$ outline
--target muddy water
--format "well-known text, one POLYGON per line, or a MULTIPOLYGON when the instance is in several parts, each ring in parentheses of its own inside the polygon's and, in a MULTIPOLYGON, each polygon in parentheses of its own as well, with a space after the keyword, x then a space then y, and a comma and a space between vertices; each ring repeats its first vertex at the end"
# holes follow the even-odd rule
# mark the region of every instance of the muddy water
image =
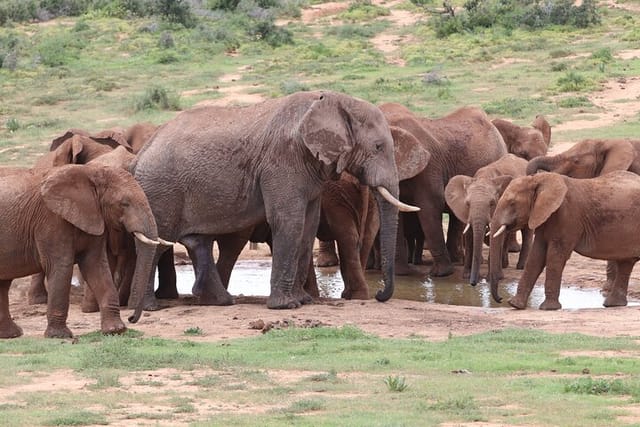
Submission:
MULTIPOLYGON (((481 283, 473 287, 455 275, 444 278, 427 279, 422 275, 396 277, 396 284, 394 298, 422 301, 453 305, 461 305, 483 307, 507 307, 506 299, 516 291, 516 283, 501 283, 500 293, 504 300, 502 304, 497 304, 491 297, 488 283, 481 283)), ((271 260, 239 260, 232 273, 229 290, 232 295, 253 295, 264 296, 269 295, 271 266, 271 260)), ((598 289, 582 289, 564 286, 561 290, 560 301, 564 309, 597 308, 602 307, 603 298, 598 289)), ((317 280, 322 297, 339 298, 343 288, 343 283, 339 268, 335 267, 316 268, 317 280)), ((194 279, 192 265, 177 265, 178 289, 181 294, 190 294, 194 279)), ((381 275, 377 272, 367 272, 366 276, 372 296, 380 288, 381 275)), ((544 299, 544 290, 542 286, 535 286, 528 305, 537 308, 544 299)), ((638 301, 630 301, 628 305, 638 305, 638 301)))

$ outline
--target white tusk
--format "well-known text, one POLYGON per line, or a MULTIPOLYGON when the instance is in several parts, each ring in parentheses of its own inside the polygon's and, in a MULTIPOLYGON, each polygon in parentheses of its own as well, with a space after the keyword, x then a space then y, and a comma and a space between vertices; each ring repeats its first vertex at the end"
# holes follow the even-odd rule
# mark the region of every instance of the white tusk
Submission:
POLYGON ((495 238, 502 234, 505 230, 506 230, 507 226, 503 224, 498 230, 494 235, 493 233, 493 238, 495 238))
POLYGON ((134 236, 139 240, 144 243, 149 244, 156 246, 160 244, 160 242, 151 239, 144 235, 143 233, 139 232, 133 232, 134 236))
POLYGON ((470 227, 470 223, 467 223, 463 231, 463 234, 466 234, 468 231, 470 227))
POLYGON ((176 243, 168 241, 167 241, 163 239, 159 238, 157 239, 160 244, 167 246, 172 246, 176 243))
POLYGON ((385 188, 379 185, 376 189, 382 196, 386 201, 395 206, 401 211, 406 212, 415 212, 420 210, 421 208, 405 204, 401 202, 391 195, 389 191, 385 188))

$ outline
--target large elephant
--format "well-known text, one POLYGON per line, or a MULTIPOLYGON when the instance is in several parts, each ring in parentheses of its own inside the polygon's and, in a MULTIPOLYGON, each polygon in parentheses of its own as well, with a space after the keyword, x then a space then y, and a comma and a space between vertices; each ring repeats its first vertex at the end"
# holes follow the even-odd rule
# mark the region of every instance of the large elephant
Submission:
MULTIPOLYGON (((611 261, 617 266, 612 288, 603 302, 606 307, 627 305, 626 297, 629 277, 634 265, 640 258, 640 218, 637 213, 640 202, 640 176, 626 171, 618 171, 592 179, 577 179, 553 173, 544 173, 513 179, 499 201, 491 222, 492 242, 497 239, 497 248, 504 236, 504 232, 527 226, 535 232, 533 244, 515 295, 509 300, 509 304, 518 309, 525 308, 532 289, 542 270, 546 267, 545 290, 545 299, 539 308, 545 310, 560 309, 559 295, 563 269, 573 250, 586 257, 611 261)), ((491 279, 491 290, 495 301, 501 301, 497 289, 498 281, 491 279)))
POLYGON ((400 197, 421 208, 418 215, 425 237, 427 247, 431 253, 434 263, 430 274, 434 276, 445 276, 453 273, 452 259, 462 259, 461 246, 462 225, 453 214, 449 216, 449 223, 446 246, 442 226, 442 214, 449 211, 445 203, 444 191, 449 179, 456 175, 473 176, 477 170, 508 153, 501 135, 482 110, 472 107, 463 107, 440 119, 430 119, 418 116, 402 105, 391 103, 380 105, 397 143, 405 138, 419 141, 420 146, 429 152, 431 157, 426 167, 417 168, 417 174, 408 176, 400 182, 400 197))
POLYGON ((1 178, 0 196, 0 238, 4 244, 0 247, 0 338, 20 337, 22 330, 12 319, 9 310, 8 294, 12 279, 44 271, 48 285, 47 327, 45 337, 71 337, 72 333, 66 325, 73 264, 77 263, 84 277, 99 301, 101 316, 101 330, 105 333, 122 333, 126 328, 119 315, 119 303, 107 261, 105 229, 120 227, 137 236, 136 247, 138 258, 131 298, 132 305, 140 305, 148 276, 152 270, 152 263, 158 236, 155 220, 142 190, 130 174, 118 169, 88 165, 69 165, 51 169, 46 172, 28 170, 1 178))
MULTIPOLYGON (((509 154, 496 161, 479 169, 473 177, 459 175, 452 178, 447 185, 445 191, 446 201, 460 221, 468 225, 467 241, 465 254, 464 277, 468 277, 470 285, 476 285, 479 280, 480 265, 482 261, 482 250, 486 231, 498 201, 506 187, 513 178, 526 175, 527 161, 513 154, 509 154)), ((522 269, 527 256, 531 239, 529 231, 526 227, 523 231, 523 243, 518 262, 517 268, 522 269)), ((508 248, 504 247, 501 256, 491 262, 491 267, 497 270, 495 274, 501 275, 501 269, 504 264, 508 248)))
POLYGON ((527 167, 527 174, 531 175, 540 170, 557 173, 576 178, 591 178, 618 170, 626 170, 640 175, 640 140, 626 139, 585 139, 575 144, 567 150, 555 155, 537 157, 531 160, 527 167))
MULTIPOLYGON (((199 107, 182 113, 161 127, 139 153, 134 175, 148 196, 161 236, 182 242, 197 258, 193 260, 207 275, 206 285, 198 295, 201 303, 223 305, 234 301, 222 284, 209 250, 199 250, 215 237, 243 230, 265 221, 269 222, 273 237, 273 261, 270 295, 267 302, 268 308, 294 308, 311 299, 303 289, 311 260, 312 246, 319 220, 321 194, 324 182, 336 178, 345 170, 373 189, 379 203, 382 239, 384 289, 375 296, 382 301, 389 299, 393 292, 393 265, 398 206, 398 178, 394 158, 393 138, 380 110, 367 102, 339 93, 318 91, 298 93, 247 107, 199 107)), ((153 306, 152 281, 149 281, 147 306, 153 306)))
POLYGON ((503 119, 496 119, 492 120, 493 125, 498 129, 502 136, 509 152, 518 156, 526 160, 530 160, 535 157, 545 155, 549 149, 551 134, 551 128, 544 116, 538 115, 530 127, 522 127, 503 119))

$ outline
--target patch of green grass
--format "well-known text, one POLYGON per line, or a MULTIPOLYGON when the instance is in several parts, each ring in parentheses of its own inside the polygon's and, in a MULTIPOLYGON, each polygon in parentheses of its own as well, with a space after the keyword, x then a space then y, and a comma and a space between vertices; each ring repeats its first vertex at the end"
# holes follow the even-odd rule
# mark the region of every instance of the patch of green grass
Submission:
POLYGON ((404 376, 388 376, 383 380, 389 390, 395 392, 402 392, 404 391, 409 387, 405 380, 404 376))
POLYGON ((386 8, 374 4, 369 0, 353 0, 346 11, 341 13, 339 17, 343 20, 351 22, 368 21, 378 17, 390 15, 390 11, 386 8))
POLYGON ((184 335, 191 336, 202 336, 204 335, 204 331, 199 327, 198 326, 194 327, 190 327, 186 329, 185 328, 184 335))
POLYGON ((46 420, 43 424, 49 426, 78 426, 101 425, 108 425, 109 423, 104 414, 83 410, 79 410, 77 411, 69 411, 46 420))
POLYGON ((303 413, 315 411, 320 411, 326 409, 326 402, 321 399, 303 399, 305 400, 300 400, 293 403, 285 410, 285 412, 298 413, 303 413))
POLYGON ((596 395, 607 394, 627 394, 629 393, 628 389, 620 379, 609 379, 605 378, 593 379, 591 376, 586 378, 580 378, 574 381, 565 384, 564 389, 565 393, 588 394, 596 395))
POLYGON ((115 371, 111 370, 106 370, 102 371, 97 371, 91 374, 96 379, 96 383, 89 386, 90 389, 96 390, 115 387, 121 387, 121 384, 119 380, 119 373, 115 371))
POLYGON ((567 97, 561 99, 557 101, 558 106, 562 108, 572 108, 585 107, 589 107, 593 106, 593 105, 586 96, 573 96, 567 97))
POLYGON ((589 79, 582 74, 573 70, 568 72, 563 76, 557 79, 557 86, 560 92, 577 92, 584 91, 592 87, 592 84, 589 79))
POLYGON ((180 110, 180 97, 171 91, 164 88, 164 87, 155 85, 149 88, 135 100, 134 105, 135 111, 140 111, 153 109, 170 110, 180 110))

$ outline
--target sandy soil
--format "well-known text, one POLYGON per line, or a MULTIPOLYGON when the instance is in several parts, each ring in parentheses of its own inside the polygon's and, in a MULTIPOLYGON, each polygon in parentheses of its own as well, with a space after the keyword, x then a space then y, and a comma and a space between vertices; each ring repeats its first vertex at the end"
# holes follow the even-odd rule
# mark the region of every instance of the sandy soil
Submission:
MULTIPOLYGON (((529 309, 520 311, 509 308, 505 302, 501 308, 489 308, 447 305, 397 299, 382 304, 374 300, 360 301, 349 301, 338 299, 323 299, 295 310, 270 310, 266 308, 265 297, 238 297, 236 305, 227 307, 197 306, 189 295, 180 300, 169 302, 170 307, 159 311, 145 313, 139 323, 130 326, 144 332, 146 336, 156 336, 174 339, 185 339, 184 330, 198 326, 204 331, 204 336, 187 338, 202 341, 214 341, 231 338, 254 336, 261 333, 260 327, 256 328, 255 322, 274 323, 290 321, 299 326, 311 323, 332 326, 355 325, 368 332, 384 337, 397 337, 420 336, 432 340, 443 340, 452 335, 462 335, 507 328, 535 328, 552 332, 575 332, 603 336, 640 336, 640 307, 605 308, 566 310, 551 312, 529 309)), ((14 281, 10 296, 12 316, 28 336, 42 336, 46 326, 46 307, 25 305, 28 279, 14 281)), ((605 262, 590 259, 574 254, 568 263, 563 276, 563 282, 585 288, 599 288, 605 279, 605 262)), ((68 325, 76 335, 99 330, 99 315, 82 313, 78 306, 79 295, 75 295, 71 306, 68 325)), ((629 298, 640 299, 640 276, 633 274, 630 285, 629 298)), ((268 252, 263 249, 257 252, 245 249, 241 258, 268 259, 268 252)), ((517 281, 521 271, 510 268, 505 271, 506 281, 517 281)), ((429 265, 416 267, 415 278, 424 279, 429 265)), ((125 320, 132 311, 123 308, 122 316, 125 320)), ((514 266, 518 254, 511 254, 514 266)), ((543 284, 544 273, 537 283, 543 284)))

